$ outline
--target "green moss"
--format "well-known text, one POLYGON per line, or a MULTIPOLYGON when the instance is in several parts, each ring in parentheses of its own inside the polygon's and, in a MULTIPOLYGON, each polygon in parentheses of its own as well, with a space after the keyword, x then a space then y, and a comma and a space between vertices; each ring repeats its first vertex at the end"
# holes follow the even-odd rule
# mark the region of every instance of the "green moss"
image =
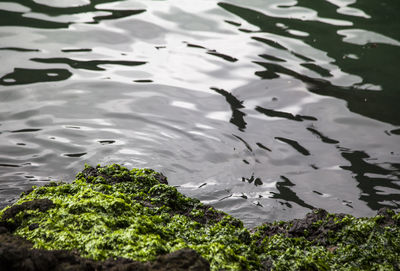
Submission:
POLYGON ((239 223, 233 223, 235 219, 227 215, 220 222, 201 224, 191 219, 190 216, 204 216, 204 212, 192 207, 203 206, 199 201, 183 196, 173 187, 157 182, 155 171, 138 169, 128 170, 118 165, 105 166, 95 169, 96 174, 85 174, 85 171, 95 170, 87 166, 83 172, 78 174, 74 183, 47 186, 34 189, 31 193, 22 196, 16 205, 37 199, 50 199, 57 206, 45 212, 29 210, 18 213, 15 218, 19 225, 14 233, 33 242, 35 248, 52 249, 76 249, 85 257, 101 260, 111 257, 124 257, 141 261, 153 260, 157 255, 163 254, 187 247, 194 249, 209 261, 213 270, 227 269, 232 270, 257 269, 257 258, 249 242, 244 242, 244 236, 249 236, 248 230, 239 223), (192 208, 189 217, 175 212, 176 209, 183 210, 192 208), (30 225, 36 223, 40 226, 30 231, 30 225), (126 181, 111 183, 122 179, 126 181))
POLYGON ((257 252, 264 260, 272 263, 273 270, 400 270, 400 229, 398 225, 385 226, 382 222, 383 216, 368 218, 357 218, 347 215, 343 217, 330 214, 326 217, 315 222, 298 237, 294 236, 290 231, 291 223, 279 224, 280 228, 284 229, 284 233, 268 236, 264 234, 272 229, 272 225, 277 227, 278 223, 260 226, 254 234, 253 238, 257 245, 257 252))
POLYGON ((191 213, 190 211, 190 216, 193 217, 197 217, 199 218, 204 217, 204 212, 202 210, 196 209, 192 209, 191 213))
POLYGON ((324 218, 315 220, 305 228, 299 228, 298 232, 292 232, 298 225, 298 221, 280 221, 259 226, 250 233, 243 225, 241 221, 183 195, 175 188, 159 182, 160 176, 157 172, 147 169, 135 169, 129 170, 119 165, 93 168, 86 165, 84 170, 78 174, 72 183, 53 183, 43 187, 36 187, 32 192, 23 195, 14 206, 39 199, 50 199, 56 206, 45 211, 28 209, 20 211, 10 218, 3 219, 5 213, 8 207, 2 210, 0 214, 4 222, 16 225, 15 234, 31 241, 35 248, 77 250, 82 256, 99 260, 103 260, 112 257, 124 257, 140 261, 152 260, 159 255, 175 251, 187 247, 194 249, 210 262, 211 270, 261 270, 270 268, 279 270, 400 270, 400 242, 399 215, 391 212, 371 218, 356 218, 349 216, 328 214, 324 217, 317 209, 312 215, 324 218))

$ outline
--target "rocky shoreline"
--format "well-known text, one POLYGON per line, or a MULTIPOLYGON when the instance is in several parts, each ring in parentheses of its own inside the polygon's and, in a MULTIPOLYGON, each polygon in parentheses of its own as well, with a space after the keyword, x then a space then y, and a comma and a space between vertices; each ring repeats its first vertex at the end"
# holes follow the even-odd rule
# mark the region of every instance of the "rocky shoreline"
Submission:
POLYGON ((0 270, 200 270, 400 270, 400 215, 388 209, 381 209, 374 218, 357 218, 343 214, 330 214, 321 209, 314 210, 304 218, 285 222, 265 223, 251 230, 244 227, 241 221, 196 200, 185 196, 169 185, 165 176, 150 169, 128 169, 115 164, 109 166, 85 167, 72 183, 51 183, 42 187, 36 187, 22 195, 19 201, 0 212, 0 270))

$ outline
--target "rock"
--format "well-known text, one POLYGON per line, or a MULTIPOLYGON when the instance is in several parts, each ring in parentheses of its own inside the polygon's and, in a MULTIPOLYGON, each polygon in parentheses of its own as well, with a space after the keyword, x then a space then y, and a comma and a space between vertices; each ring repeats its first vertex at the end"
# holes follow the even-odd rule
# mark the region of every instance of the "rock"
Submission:
POLYGON ((32 244, 23 239, 10 234, 0 234, 0 270, 38 271, 46 271, 50 270, 61 271, 69 270, 78 271, 106 270, 115 271, 131 270, 138 271, 151 271, 155 270, 166 271, 206 271, 210 270, 209 263, 195 251, 190 249, 182 249, 165 255, 159 256, 154 262, 138 262, 123 258, 115 259, 109 259, 105 261, 96 261, 80 257, 78 254, 72 251, 60 250, 50 250, 32 249, 32 244))
POLYGON ((187 271, 203 271, 210 270, 209 263, 203 258, 195 251, 191 249, 185 248, 159 257, 156 261, 152 262, 151 266, 151 270, 166 270, 187 271))
MULTIPOLYGON (((14 205, 9 208, 5 210, 0 221, 0 227, 5 227, 7 230, 12 231, 19 226, 19 221, 15 217, 19 212, 23 212, 27 210, 37 210, 43 212, 47 211, 47 210, 52 208, 56 206, 55 205, 51 200, 47 199, 38 199, 26 202, 25 202, 19 205, 14 205), (9 222, 6 220, 13 220, 13 222, 9 222)), ((0 229, 0 233, 2 230, 0 229)))
POLYGON ((169 186, 165 176, 150 169, 127 169, 119 165, 86 167, 72 183, 51 183, 24 193, 20 200, 0 213, 0 270, 17 270, 28 271, 51 270, 141 271, 170 270, 178 271, 233 270, 351 270, 355 268, 366 270, 400 270, 400 215, 389 209, 380 209, 376 217, 358 218, 344 214, 331 214, 322 209, 314 210, 301 219, 265 223, 250 231, 244 227, 241 221, 196 200, 182 195, 175 187, 169 186))

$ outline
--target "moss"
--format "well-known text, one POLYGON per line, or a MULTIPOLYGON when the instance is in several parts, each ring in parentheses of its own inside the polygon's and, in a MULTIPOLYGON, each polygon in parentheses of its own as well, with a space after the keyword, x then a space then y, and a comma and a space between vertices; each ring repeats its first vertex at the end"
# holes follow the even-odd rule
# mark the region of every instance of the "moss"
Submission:
POLYGON ((214 213, 222 213, 210 207, 206 207, 197 200, 186 197, 178 192, 175 188, 158 182, 155 171, 144 169, 129 170, 118 165, 93 168, 87 165, 71 184, 62 184, 39 187, 24 195, 15 205, 40 199, 49 199, 56 205, 45 213, 38 210, 24 210, 15 215, 14 220, 18 221, 18 225, 14 233, 34 243, 34 248, 77 250, 82 256, 98 260, 102 260, 112 257, 124 257, 141 261, 153 260, 157 256, 188 247, 197 251, 210 262, 212 270, 228 269, 230 270, 257 269, 257 257, 249 242, 244 240, 250 236, 247 229, 235 219, 225 214, 221 221, 213 221, 203 224, 193 220, 191 216, 204 217, 204 209, 214 213), (187 216, 175 210, 189 210, 187 216), (34 228, 30 225, 41 225, 34 228))
POLYGON ((98 260, 121 257, 142 261, 154 260, 157 256, 185 248, 194 249, 209 261, 212 270, 357 270, 361 269, 376 270, 400 270, 400 217, 392 211, 387 210, 371 218, 355 218, 349 215, 329 214, 322 210, 315 210, 302 220, 282 221, 264 224, 250 231, 244 227, 241 221, 196 200, 187 197, 178 192, 176 188, 168 185, 164 176, 150 169, 135 169, 129 170, 119 165, 102 166, 93 167, 86 165, 84 170, 78 174, 72 183, 52 183, 46 186, 38 187, 23 195, 17 203, 2 210, 0 222, 10 228, 15 235, 23 237, 32 242, 35 248, 77 250, 82 256, 98 260))
POLYGON ((305 220, 296 220, 285 225, 280 224, 281 231, 277 234, 272 234, 277 224, 266 224, 259 227, 252 236, 257 247, 257 253, 262 256, 264 262, 270 262, 273 270, 400 270, 400 226, 394 222, 395 216, 379 215, 369 218, 358 218, 348 215, 340 215, 329 214, 313 223, 311 213, 305 220), (292 226, 301 224, 302 222, 308 226, 305 232, 300 226, 296 228, 292 226))
POLYGON ((196 209, 192 209, 191 213, 190 211, 190 216, 193 217, 200 217, 198 218, 204 217, 204 212, 202 210, 196 209))

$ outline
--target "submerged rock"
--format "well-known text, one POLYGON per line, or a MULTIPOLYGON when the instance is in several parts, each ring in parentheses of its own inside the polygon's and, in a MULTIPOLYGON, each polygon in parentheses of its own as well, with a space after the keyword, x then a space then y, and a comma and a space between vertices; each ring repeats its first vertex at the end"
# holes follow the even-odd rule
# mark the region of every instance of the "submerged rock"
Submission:
POLYGON ((400 270, 400 216, 389 209, 381 210, 374 218, 357 218, 343 214, 330 214, 321 209, 315 210, 304 218, 285 222, 266 223, 250 231, 244 227, 242 222, 195 199, 186 197, 169 185, 165 176, 150 169, 127 169, 119 165, 86 167, 72 183, 54 183, 26 192, 18 202, 0 211, 0 270, 211 270, 355 270, 359 269, 378 270, 400 270))

